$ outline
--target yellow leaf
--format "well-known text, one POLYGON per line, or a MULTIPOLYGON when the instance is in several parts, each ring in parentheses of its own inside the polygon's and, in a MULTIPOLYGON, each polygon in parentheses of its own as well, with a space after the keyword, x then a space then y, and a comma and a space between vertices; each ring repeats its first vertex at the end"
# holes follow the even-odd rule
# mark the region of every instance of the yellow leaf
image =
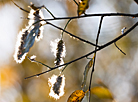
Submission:
POLYGON ((79 16, 84 13, 85 13, 85 11, 89 6, 89 1, 91 0, 80 0, 79 4, 78 5, 78 9, 77 13, 78 11, 78 16, 79 16))
POLYGON ((68 99, 68 101, 66 102, 81 102, 85 95, 85 92, 82 90, 77 90, 73 92, 68 99))
POLYGON ((93 87, 91 90, 91 92, 92 94, 97 96, 98 98, 103 99, 113 99, 112 93, 109 91, 110 90, 104 87, 98 86, 100 87, 93 87))

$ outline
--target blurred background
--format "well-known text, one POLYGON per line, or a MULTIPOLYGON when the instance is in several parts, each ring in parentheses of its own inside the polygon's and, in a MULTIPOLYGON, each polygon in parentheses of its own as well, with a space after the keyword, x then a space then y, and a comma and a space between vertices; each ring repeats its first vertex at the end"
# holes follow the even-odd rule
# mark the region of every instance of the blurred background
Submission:
MULTIPOLYGON (((9 0, 0 0, 0 102, 62 102, 66 102, 71 93, 75 90, 81 89, 81 85, 83 77, 83 72, 85 67, 89 60, 85 58, 69 65, 64 71, 65 81, 65 94, 57 101, 49 96, 50 89, 48 85, 48 79, 54 74, 58 75, 60 70, 55 70, 43 75, 25 80, 24 78, 47 70, 47 68, 39 64, 30 62, 27 58, 20 64, 18 64, 14 61, 13 56, 15 50, 15 46, 17 38, 19 31, 27 25, 28 20, 22 18, 27 18, 27 13, 23 11, 18 8, 9 0)), ((123 55, 113 44, 102 50, 97 53, 95 71, 93 76, 92 87, 105 85, 110 91, 113 95, 114 99, 118 102, 138 102, 138 34, 138 29, 137 27, 126 36, 117 42, 117 44, 127 55, 123 55)), ((36 55, 37 60, 46 64, 54 68, 54 61, 55 57, 51 51, 50 43, 56 39, 60 38, 61 30, 56 29, 49 25, 45 25, 44 28, 43 39, 38 42, 35 42, 34 46, 29 50, 28 56, 36 55)), ((96 14, 97 13, 114 13, 118 12, 123 13, 138 13, 138 7, 136 3, 132 0, 90 0, 89 8, 86 11, 86 13, 96 14)), ((28 6, 31 2, 38 6, 44 5, 57 17, 77 16, 77 7, 73 0, 14 0, 18 5, 25 9, 29 10, 28 6)), ((124 17, 104 17, 103 23, 99 40, 99 44, 102 45, 120 35, 122 27, 130 28, 134 23, 138 21, 138 18, 124 17)), ((70 22, 66 30, 78 36, 94 43, 95 43, 96 36, 100 19, 100 17, 91 17, 85 18, 75 19, 70 22)), ((63 39, 64 39, 66 48, 66 57, 64 58, 64 62, 68 62, 88 53, 95 49, 94 47, 88 44, 82 42, 75 39, 70 38, 70 36, 65 33, 63 39)), ((63 28, 68 20, 57 20, 55 21, 49 21, 58 26, 63 28)), ((105 99, 100 99, 93 95, 92 98, 93 102, 110 102, 113 100, 105 99)), ((42 10, 46 19, 51 17, 46 10, 42 10)), ((88 102, 88 96, 86 95, 82 102, 88 102)), ((89 80, 90 72, 87 81, 87 89, 89 84, 89 80)), ((94 57, 92 55, 88 57, 94 57)))

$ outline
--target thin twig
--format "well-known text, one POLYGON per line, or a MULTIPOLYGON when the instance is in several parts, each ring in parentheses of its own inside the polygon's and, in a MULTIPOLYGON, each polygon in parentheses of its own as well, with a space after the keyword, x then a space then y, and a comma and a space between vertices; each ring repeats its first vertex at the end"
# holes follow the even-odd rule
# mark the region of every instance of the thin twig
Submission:
POLYGON ((59 67, 67 65, 77 61, 86 57, 92 54, 105 48, 110 45, 119 40, 128 34, 130 33, 128 32, 130 32, 135 28, 138 26, 138 22, 137 22, 123 34, 114 39, 113 40, 108 42, 97 49, 91 52, 80 57, 76 59, 61 65, 51 68, 51 69, 38 74, 33 75, 25 78, 26 79, 31 78, 36 76, 40 76, 41 75, 49 72, 58 68, 59 67))
MULTIPOLYGON (((94 55, 95 55, 93 62, 93 64, 90 78, 89 91, 89 102, 90 102, 90 96, 91 96, 90 92, 92 80, 92 78, 95 67, 96 53, 95 51, 94 55)), ((101 16, 100 23, 99 22, 99 27, 96 40, 96 46, 98 43, 100 33, 103 20, 104 16, 101 16)), ((97 50, 97 47, 95 47, 95 50, 97 50)))
POLYGON ((31 13, 29 11, 22 8, 18 5, 12 0, 11 0, 14 4, 15 5, 21 10, 26 11, 24 12, 31 13))
POLYGON ((76 0, 73 0, 77 6, 78 6, 78 2, 77 4, 76 0))
MULTIPOLYGON (((52 15, 53 19, 44 19, 39 21, 39 22, 42 21, 46 21, 55 20, 59 20, 63 19, 61 20, 66 19, 75 19, 87 17, 101 16, 122 16, 120 17, 124 16, 133 17, 138 17, 138 13, 134 14, 120 13, 111 13, 97 14, 89 14, 80 16, 68 17, 58 17, 56 18, 46 7, 45 9, 52 15)), ((18 8, 28 13, 30 13, 30 12, 24 9, 19 6, 12 0, 11 0, 18 8)), ((74 1, 78 6, 78 3, 74 0, 74 1)))
POLYGON ((31 62, 35 62, 45 66, 49 68, 50 69, 52 68, 47 65, 41 62, 34 60, 33 61, 28 57, 27 57, 31 62))
POLYGON ((68 65, 68 64, 62 69, 61 73, 63 73, 63 72, 68 65))
POLYGON ((51 11, 46 8, 47 7, 43 5, 42 7, 47 10, 50 15, 55 19, 56 18, 52 13, 51 11))
POLYGON ((116 44, 116 42, 114 42, 114 44, 118 50, 124 54, 125 55, 127 54, 121 50, 116 44))
POLYGON ((63 39, 63 34, 67 26, 71 20, 72 19, 69 19, 64 28, 62 31, 62 35, 61 33, 62 37, 63 39))
POLYGON ((138 17, 138 13, 134 14, 120 13, 104 13, 100 14, 89 14, 80 16, 68 17, 58 17, 54 19, 44 19, 40 21, 47 21, 58 20, 71 19, 75 19, 89 17, 102 16, 117 16, 124 17, 122 16, 133 17, 138 17))
POLYGON ((47 22, 48 21, 60 20, 71 19, 76 19, 88 17, 102 16, 117 16, 124 17, 122 16, 134 17, 138 17, 138 13, 134 14, 118 13, 104 13, 106 14, 102 13, 104 14, 89 14, 80 16, 68 17, 61 17, 51 18, 53 19, 49 18, 51 19, 46 19, 38 20, 38 21, 33 24, 35 24, 39 22, 43 21, 47 22))
MULTIPOLYGON (((56 28, 65 32, 71 36, 77 38, 75 39, 79 39, 79 40, 89 44, 95 46, 97 45, 93 43, 92 43, 81 38, 75 35, 74 35, 67 31, 53 24, 49 22, 45 22, 48 24, 56 28)), ((98 44, 97 47, 100 47, 98 44)))
MULTIPOLYGON (((95 46, 97 45, 93 43, 84 39, 77 36, 69 32, 64 29, 62 29, 62 28, 55 25, 49 22, 47 22, 41 26, 48 24, 49 24, 54 27, 65 32, 71 36, 79 40, 94 46, 95 46)), ((31 29, 31 26, 32 26, 44 20, 39 20, 37 21, 31 25, 30 27, 31 29)), ((67 22, 69 23, 71 19, 67 22)), ((98 44, 97 47, 100 47, 98 44)))

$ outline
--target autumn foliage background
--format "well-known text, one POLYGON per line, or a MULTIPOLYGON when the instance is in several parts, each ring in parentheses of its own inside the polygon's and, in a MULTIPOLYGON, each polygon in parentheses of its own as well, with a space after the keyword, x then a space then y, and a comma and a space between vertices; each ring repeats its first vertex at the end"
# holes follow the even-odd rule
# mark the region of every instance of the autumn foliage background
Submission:
MULTIPOLYGON (((24 78, 31 75, 47 70, 47 68, 41 65, 35 64, 37 63, 32 63, 26 58, 24 62, 20 64, 18 64, 13 60, 13 56, 17 35, 21 29, 27 25, 27 20, 23 19, 27 17, 27 13, 24 12, 19 9, 9 0, 0 0, 0 102, 55 102, 54 98, 50 98, 48 94, 50 90, 48 86, 48 78, 55 74, 59 73, 58 69, 51 72, 38 77, 31 78, 26 80, 24 78)), ((130 34, 126 36, 117 42, 117 45, 127 54, 124 55, 113 45, 110 46, 98 52, 97 51, 97 56, 95 70, 93 78, 92 87, 105 85, 112 93, 117 102, 138 102, 138 38, 138 28, 136 27, 130 34)), ((118 12, 123 13, 130 13, 130 14, 138 12, 138 7, 136 3, 132 0, 90 0, 89 8, 85 13, 91 13, 95 14, 100 13, 114 13, 118 12)), ((37 60, 45 63, 50 66, 54 66, 54 56, 51 50, 50 46, 50 42, 55 40, 56 38, 60 38, 61 31, 56 29, 49 25, 45 25, 44 28, 43 39, 35 44, 31 49, 28 56, 35 55, 37 56, 37 60)), ((38 6, 44 5, 57 17, 77 16, 77 5, 71 0, 15 0, 16 3, 22 7, 29 10, 27 6, 32 2, 38 6)), ((66 80, 65 85, 65 94, 58 100, 56 102, 66 102, 71 93, 75 90, 81 89, 81 85, 83 76, 83 72, 85 67, 89 60, 85 58, 74 63, 68 66, 64 72, 66 80)), ((138 19, 137 18, 125 17, 105 17, 103 23, 99 40, 99 44, 103 44, 111 40, 121 34, 121 29, 124 27, 130 28, 138 19)), ((95 43, 96 36, 98 28, 100 17, 91 17, 87 18, 83 18, 72 20, 68 26, 66 30, 76 35, 95 43)), ((95 49, 92 46, 72 38, 68 35, 64 33, 64 39, 66 47, 66 56, 64 59, 65 63, 79 57, 95 49)), ((68 20, 57 20, 51 22, 63 28, 68 20)), ((93 95, 91 98, 93 98, 93 102, 100 102, 107 101, 111 102, 111 99, 100 99, 93 95)), ((51 17, 47 11, 43 10, 45 19, 51 17)), ((87 102, 87 94, 82 102, 87 102)), ((89 84, 89 78, 87 81, 87 88, 89 84)))

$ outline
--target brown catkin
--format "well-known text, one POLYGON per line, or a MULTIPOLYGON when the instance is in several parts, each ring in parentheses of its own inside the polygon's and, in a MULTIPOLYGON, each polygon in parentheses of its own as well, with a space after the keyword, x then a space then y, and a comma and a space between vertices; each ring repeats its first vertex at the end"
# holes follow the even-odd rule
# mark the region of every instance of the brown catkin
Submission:
POLYGON ((28 30, 27 30, 23 33, 25 34, 22 34, 20 45, 18 51, 17 55, 18 59, 19 61, 25 52, 23 52, 24 46, 23 48, 25 41, 25 40, 28 34, 28 30))
POLYGON ((57 49, 57 50, 55 62, 55 66, 56 66, 60 65, 62 58, 62 54, 64 46, 64 44, 63 40, 61 40, 58 42, 57 49))
POLYGON ((28 13, 28 18, 30 19, 28 23, 28 27, 27 25, 26 28, 22 29, 23 30, 19 33, 18 38, 16 43, 16 47, 14 56, 14 60, 18 63, 20 63, 24 60, 26 55, 29 51, 30 49, 33 45, 36 39, 38 42, 41 38, 42 39, 43 28, 42 24, 44 24, 44 22, 39 22, 35 24, 34 23, 44 18, 43 15, 42 11, 41 10, 42 7, 37 7, 33 5, 35 4, 30 5, 29 8, 30 6, 30 11, 27 11, 21 8, 15 3, 13 2, 16 6, 22 10, 23 10, 28 13))
POLYGON ((62 82, 62 77, 60 76, 58 76, 55 83, 53 87, 53 90, 55 94, 59 95, 60 91, 60 87, 62 82))

